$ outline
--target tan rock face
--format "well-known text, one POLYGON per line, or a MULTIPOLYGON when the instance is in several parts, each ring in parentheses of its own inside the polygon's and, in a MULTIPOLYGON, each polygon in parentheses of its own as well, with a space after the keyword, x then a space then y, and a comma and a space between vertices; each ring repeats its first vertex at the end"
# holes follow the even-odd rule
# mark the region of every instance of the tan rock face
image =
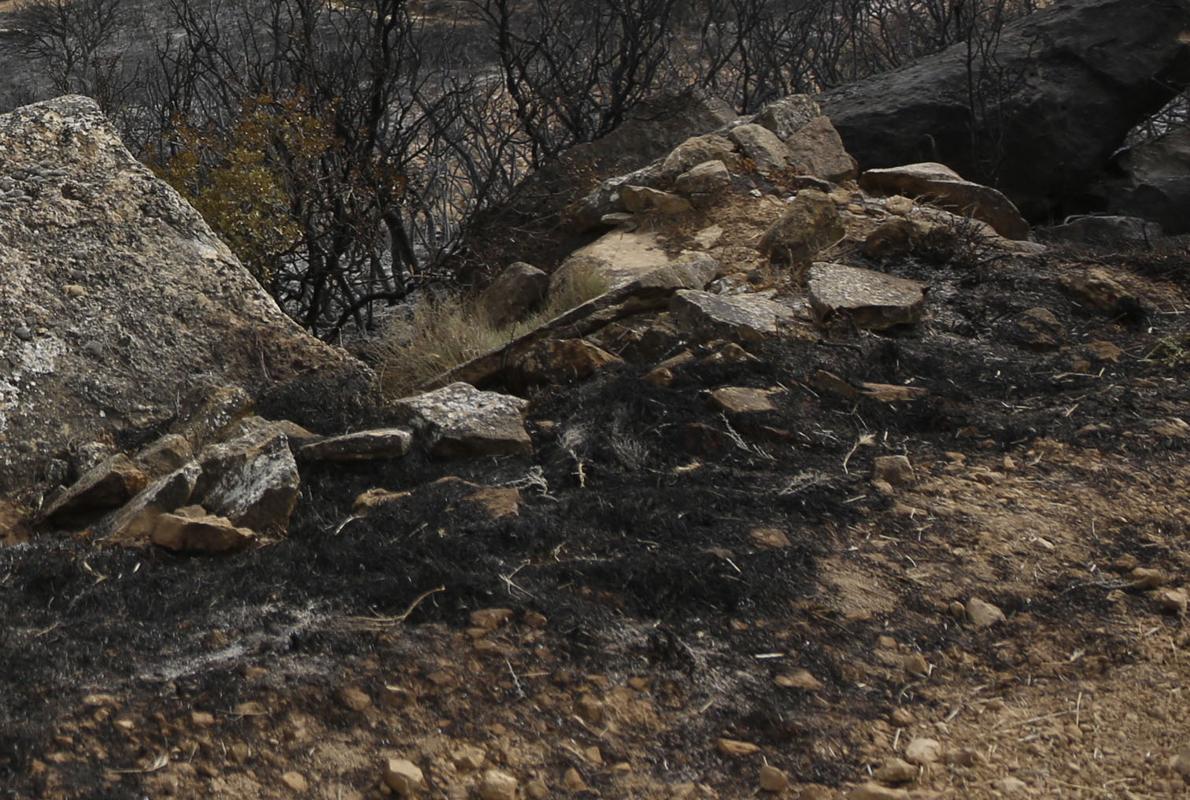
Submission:
POLYGON ((875 193, 924 197, 940 207, 963 214, 968 214, 989 224, 1001 235, 1010 239, 1026 239, 1030 232, 1030 226, 1010 200, 998 190, 964 180, 957 172, 942 164, 928 162, 885 169, 868 170, 859 178, 862 189, 875 193))
POLYGON ((149 539, 155 545, 178 552, 215 555, 239 551, 250 545, 254 539, 254 533, 246 528, 238 527, 224 517, 208 514, 201 506, 189 506, 172 513, 160 514, 150 528, 149 539))
POLYGON ((466 383, 454 383, 434 391, 396 401, 393 410, 415 429, 416 434, 431 452, 440 456, 519 454, 532 451, 532 442, 522 420, 527 403, 523 399, 494 392, 483 392, 466 383))
POLYGON ((536 306, 544 300, 550 284, 549 276, 541 270, 525 262, 516 262, 507 267, 497 277, 481 294, 479 301, 494 325, 501 326, 509 325, 524 317, 536 306))
POLYGON ((100 440, 110 433, 158 426, 175 416, 177 398, 201 375, 222 384, 241 386, 253 397, 274 385, 327 370, 348 369, 371 375, 359 362, 303 333, 288 319, 188 204, 130 155, 92 100, 70 95, 0 115, 0 171, 13 185, 0 204, 0 383, 0 435, 25 447, 0 446, 0 494, 42 492, 44 465, 72 442, 100 440), (27 336, 8 335, 19 327, 27 336))
POLYGON ((790 163, 797 172, 835 182, 855 179, 857 172, 856 162, 847 152, 839 134, 827 117, 821 116, 809 122, 785 141, 790 163))
POLYGON ((68 525, 86 520, 89 516, 121 506, 147 485, 147 477, 130 459, 122 455, 117 455, 95 467, 62 493, 45 508, 41 516, 43 524, 53 526, 68 525))
POLYGON ((769 256, 774 263, 805 267, 824 249, 841 240, 846 233, 836 205, 830 197, 816 190, 809 189, 800 191, 783 215, 764 233, 759 246, 761 251, 769 256))
POLYGON ((758 172, 763 174, 784 169, 790 164, 790 153, 784 142, 772 131, 760 125, 752 123, 738 126, 731 129, 728 134, 745 156, 752 161, 758 172))
POLYGON ((212 445, 203 450, 198 459, 202 474, 191 496, 214 514, 228 517, 234 524, 248 527, 260 532, 284 532, 299 496, 300 476, 286 436, 276 429, 265 428, 242 436, 229 442, 212 445))
POLYGON ((880 330, 904 324, 912 324, 920 318, 925 302, 925 285, 915 281, 899 278, 882 273, 837 264, 819 263, 811 266, 808 283, 810 302, 818 316, 824 321, 835 315, 845 315, 859 327, 880 330))

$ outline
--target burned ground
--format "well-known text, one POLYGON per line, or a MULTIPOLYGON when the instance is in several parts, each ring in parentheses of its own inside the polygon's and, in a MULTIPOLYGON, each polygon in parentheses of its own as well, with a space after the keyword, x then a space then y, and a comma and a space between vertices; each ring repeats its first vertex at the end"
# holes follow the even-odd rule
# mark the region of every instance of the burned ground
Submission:
MULTIPOLYGON (((991 779, 1010 770, 980 742, 992 730, 1029 731, 1068 716, 1057 687, 1074 682, 1081 706, 1102 699, 1105 715, 1132 705, 1113 676, 1158 675, 1180 688, 1187 677, 1183 621, 1153 613, 1149 599, 1106 565, 1131 562, 1185 575, 1189 526, 1186 410, 1189 406, 1186 252, 1110 255, 1058 250, 1043 256, 891 265, 887 270, 930 283, 929 319, 911 330, 880 334, 846 330, 747 344, 755 361, 686 364, 667 388, 640 380, 653 364, 623 364, 575 386, 537 391, 528 417, 535 455, 454 462, 415 456, 383 467, 310 469, 290 535, 240 556, 207 560, 97 546, 85 537, 51 538, 0 550, 0 784, 10 797, 288 796, 282 773, 303 772, 317 796, 377 797, 382 759, 401 753, 426 766, 431 796, 463 796, 470 781, 452 754, 463 742, 482 745, 490 763, 578 797, 750 796, 761 757, 805 784, 842 785, 899 744, 888 714, 901 707, 953 751, 982 754, 927 773, 922 786, 964 797, 994 796, 991 779), (1134 313, 1105 314, 1072 295, 1068 279, 1094 267, 1107 268, 1136 298, 1134 313), (915 386, 929 395, 897 403, 830 394, 813 382, 821 370, 850 381, 915 386), (715 410, 705 391, 718 386, 777 388, 776 411, 737 417, 715 410), (433 482, 447 476, 520 489, 520 514, 496 518, 467 501, 463 482, 433 482), (1015 334, 1014 321, 1034 307, 1053 313, 1063 341, 1040 350, 1015 334), (916 482, 891 494, 872 487, 874 457, 908 454, 916 482), (975 594, 1009 615, 994 635, 956 619, 950 607, 975 594), (359 519, 351 514, 354 496, 373 487, 413 492, 359 519), (495 631, 476 631, 471 611, 511 608, 511 622, 495 631), (751 534, 767 527, 784 532, 789 546, 762 547, 751 534), (760 756, 728 755, 719 738, 753 743, 760 756), (344 687, 362 690, 373 702, 363 709, 343 700, 344 687), (600 697, 600 714, 575 714, 583 695, 600 697), (773 682, 800 669, 815 680, 801 687, 773 682)), ((1124 758, 1085 792, 1119 797, 1102 784, 1154 795, 1177 788, 1162 766, 1133 771, 1124 758)), ((1054 794, 1071 782, 1045 728, 1045 754, 1021 749, 1038 789, 1054 794)), ((1190 712, 1184 688, 1164 694, 1148 679, 1135 700, 1173 720, 1190 712)), ((1109 723, 1157 750, 1171 743, 1162 726, 1141 730, 1122 716, 1109 723)), ((696 357, 719 346, 691 341, 696 357)))

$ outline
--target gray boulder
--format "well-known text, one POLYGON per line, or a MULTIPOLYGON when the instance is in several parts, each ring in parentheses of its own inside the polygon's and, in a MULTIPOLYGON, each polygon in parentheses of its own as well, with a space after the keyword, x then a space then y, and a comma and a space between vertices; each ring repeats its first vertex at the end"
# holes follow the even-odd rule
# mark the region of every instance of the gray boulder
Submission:
POLYGON ((0 117, 0 375, 0 494, 27 500, 44 489, 47 466, 77 441, 115 440, 165 426, 176 414, 179 395, 200 381, 242 387, 252 398, 281 383, 304 387, 304 381, 327 370, 352 372, 370 386, 371 372, 344 353, 309 336, 289 320, 188 203, 131 156, 92 99, 70 96, 20 109, 0 117))
POLYGON ((1190 233, 1190 125, 1182 125, 1155 139, 1137 145, 1118 155, 1115 165, 1124 177, 1109 182, 1105 189, 1108 208, 1115 214, 1137 216, 1159 223, 1166 233, 1173 235, 1190 233))
POLYGON ((1084 193, 1103 176, 1108 160, 1135 124, 1160 109, 1190 82, 1190 4, 1183 0, 1061 0, 1005 28, 996 55, 996 70, 1005 76, 1004 93, 986 98, 1002 110, 1000 130, 985 131, 1005 144, 990 162, 972 152, 967 47, 962 44, 901 69, 828 92, 818 99, 863 169, 926 161, 944 162, 972 180, 997 185, 1030 217, 1062 212, 1064 204, 1084 193))
POLYGON ((529 312, 543 301, 549 288, 550 278, 545 272, 525 262, 515 262, 509 266, 481 293, 479 301, 492 323, 497 326, 507 326, 527 316, 529 312))

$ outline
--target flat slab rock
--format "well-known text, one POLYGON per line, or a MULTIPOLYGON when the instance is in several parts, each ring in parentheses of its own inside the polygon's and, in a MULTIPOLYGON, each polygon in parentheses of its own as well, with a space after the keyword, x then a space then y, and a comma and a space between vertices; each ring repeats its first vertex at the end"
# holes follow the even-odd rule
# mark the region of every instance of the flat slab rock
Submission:
POLYGON ((924 307, 927 286, 922 283, 877 272, 838 264, 820 262, 811 266, 808 278, 809 300, 820 321, 845 313, 858 327, 881 331, 898 325, 913 324, 919 320, 924 307))
POLYGON ((398 458, 405 455, 411 448, 413 436, 410 431, 400 428, 383 428, 356 432, 322 439, 302 446, 298 451, 297 456, 304 461, 355 461, 398 458))
POLYGON ((718 295, 703 291, 685 290, 676 293, 671 303, 671 311, 679 322, 706 336, 748 341, 755 341, 777 335, 780 323, 790 320, 795 316, 789 307, 759 295, 718 295))
POLYGON ((395 401, 394 410, 414 431, 418 439, 432 454, 442 456, 524 454, 532 451, 532 442, 524 426, 523 416, 528 401, 514 396, 479 390, 466 383, 457 382, 427 393, 395 401))

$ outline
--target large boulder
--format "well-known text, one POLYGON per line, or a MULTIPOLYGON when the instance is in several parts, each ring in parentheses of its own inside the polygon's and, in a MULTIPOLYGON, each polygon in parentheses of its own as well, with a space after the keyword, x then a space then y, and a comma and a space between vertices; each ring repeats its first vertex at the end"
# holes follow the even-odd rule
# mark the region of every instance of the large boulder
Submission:
POLYGON ((1076 206, 1134 125, 1166 104, 1190 79, 1190 1, 1177 0, 1060 0, 1047 8, 1006 27, 995 54, 996 70, 1004 77, 1003 94, 983 98, 998 110, 999 130, 985 132, 1003 142, 1003 151, 986 160, 972 152, 967 46, 962 44, 901 69, 825 93, 819 100, 863 169, 926 161, 945 162, 967 177, 1002 188, 1028 216, 1060 215, 1070 203, 1076 206))
POLYGON ((190 205, 131 156, 92 99, 69 96, 0 115, 0 371, 0 495, 32 496, 45 489, 48 464, 67 458, 74 442, 106 441, 121 446, 167 424, 177 412, 178 397, 199 382, 241 386, 253 398, 280 383, 300 392, 304 380, 328 371, 358 375, 362 384, 370 384, 369 370, 340 351, 308 336, 288 319, 190 205))
POLYGON ((1173 235, 1190 233, 1190 130, 1190 124, 1174 128, 1158 138, 1144 142, 1124 151, 1117 156, 1115 165, 1123 177, 1110 181, 1105 188, 1107 207, 1117 214, 1138 216, 1159 223, 1166 233, 1173 235))

